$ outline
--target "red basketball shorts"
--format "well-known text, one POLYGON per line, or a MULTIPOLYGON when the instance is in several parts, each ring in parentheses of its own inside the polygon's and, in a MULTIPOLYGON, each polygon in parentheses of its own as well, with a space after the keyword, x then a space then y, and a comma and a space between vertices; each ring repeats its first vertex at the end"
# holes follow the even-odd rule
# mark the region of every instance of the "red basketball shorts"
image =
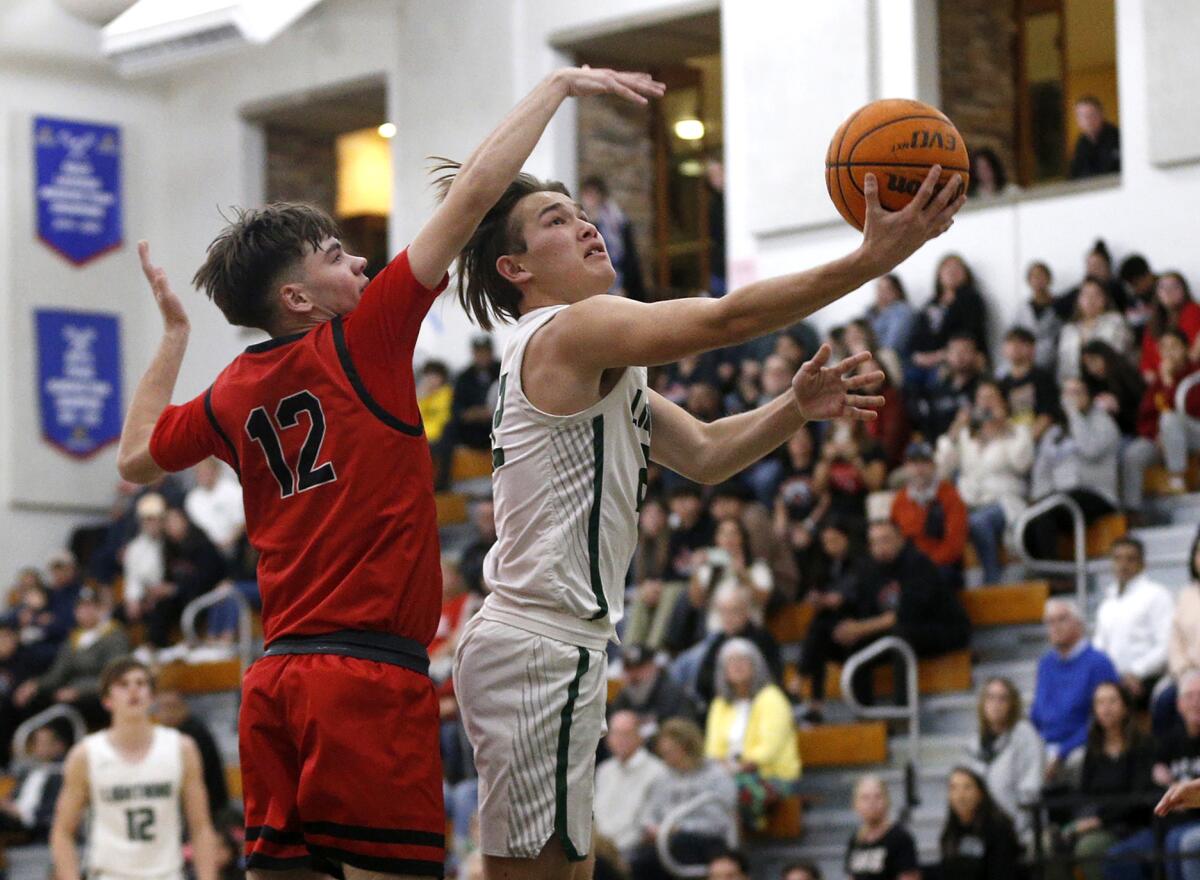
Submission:
POLYGON ((248 671, 244 680, 239 735, 245 809, 247 868, 254 870, 287 870, 305 868, 328 872, 330 862, 377 872, 443 877, 445 815, 443 805, 438 706, 432 682, 426 676, 392 664, 328 654, 301 654, 260 658, 248 671))

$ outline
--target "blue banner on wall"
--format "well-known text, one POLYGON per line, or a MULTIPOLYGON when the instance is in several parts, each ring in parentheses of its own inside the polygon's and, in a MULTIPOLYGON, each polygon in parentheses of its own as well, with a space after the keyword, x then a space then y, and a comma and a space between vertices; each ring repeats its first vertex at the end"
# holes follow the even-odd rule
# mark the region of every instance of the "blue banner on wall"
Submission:
POLYGON ((38 358, 38 382, 42 431, 45 439, 68 455, 86 459, 119 438, 121 429, 121 361, 118 317, 114 315, 60 310, 36 310, 35 317, 38 358))
POLYGON ((33 125, 36 177, 37 226, 39 238, 74 264, 81 265, 121 245, 123 235, 121 193, 121 137, 119 128, 45 117, 35 117, 33 125))

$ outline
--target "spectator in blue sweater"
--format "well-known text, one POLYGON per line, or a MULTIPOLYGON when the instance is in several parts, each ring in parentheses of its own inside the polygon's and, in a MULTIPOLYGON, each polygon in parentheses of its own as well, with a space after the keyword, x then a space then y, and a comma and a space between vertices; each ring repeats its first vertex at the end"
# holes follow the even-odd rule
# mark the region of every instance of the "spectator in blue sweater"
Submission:
POLYGON ((1060 778, 1063 771, 1074 767, 1078 760, 1072 760, 1072 753, 1078 751, 1080 759, 1087 737, 1093 693, 1102 682, 1117 682, 1119 677, 1111 660, 1087 641, 1083 614, 1075 602, 1065 599, 1051 599, 1045 605, 1044 618, 1051 649, 1040 659, 1030 719, 1046 743, 1046 776, 1049 781, 1060 778))

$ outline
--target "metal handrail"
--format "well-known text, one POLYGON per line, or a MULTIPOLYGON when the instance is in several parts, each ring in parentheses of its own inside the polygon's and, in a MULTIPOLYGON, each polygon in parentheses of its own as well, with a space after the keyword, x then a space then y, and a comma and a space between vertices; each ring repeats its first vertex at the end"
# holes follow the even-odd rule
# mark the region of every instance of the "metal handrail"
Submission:
POLYGON ((1086 520, 1079 504, 1069 494, 1058 492, 1047 496, 1025 509, 1017 519, 1014 529, 1016 549, 1019 557, 1027 569, 1048 574, 1065 574, 1074 576, 1076 583, 1076 592, 1081 611, 1086 614, 1088 579, 1086 540, 1086 520), (1025 529, 1035 517, 1060 507, 1065 508, 1071 517, 1073 534, 1074 556, 1073 560, 1039 560, 1030 555, 1023 539, 1025 529))
POLYGON ((213 606, 232 598, 238 606, 238 654, 242 672, 246 670, 253 660, 253 626, 251 610, 249 604, 243 595, 230 583, 218 587, 198 597, 187 604, 182 613, 181 626, 185 641, 191 646, 198 642, 196 621, 199 614, 213 606))
MULTIPOLYGON (((705 878, 708 873, 708 864, 684 864, 675 859, 669 848, 671 833, 678 822, 699 807, 711 802, 720 803, 724 806, 718 793, 713 791, 706 791, 673 808, 667 812, 659 826, 655 841, 655 845, 660 863, 668 873, 677 878, 705 878)), ((726 836, 726 843, 731 850, 736 849, 738 844, 738 833, 736 819, 731 824, 726 836)))
POLYGON ((12 738, 12 754, 15 763, 22 763, 29 758, 26 747, 28 739, 33 732, 51 722, 60 718, 66 719, 72 728, 75 742, 79 742, 87 733, 85 721, 81 713, 70 704, 57 704, 37 713, 18 726, 12 738))
POLYGON ((904 719, 908 720, 909 760, 905 769, 905 785, 906 809, 919 805, 918 776, 920 729, 920 719, 918 681, 918 660, 911 646, 898 636, 885 636, 852 655, 843 666, 841 674, 841 691, 844 700, 857 717, 879 719, 904 719), (889 651, 897 652, 904 660, 906 685, 906 704, 901 706, 866 706, 859 701, 853 687, 853 677, 862 666, 889 651))
POLYGON ((1199 421, 1188 414, 1186 406, 1186 399, 1189 392, 1200 383, 1200 372, 1195 372, 1187 377, 1177 386, 1175 394, 1174 403, 1175 410, 1181 414, 1184 418, 1193 421, 1199 421))

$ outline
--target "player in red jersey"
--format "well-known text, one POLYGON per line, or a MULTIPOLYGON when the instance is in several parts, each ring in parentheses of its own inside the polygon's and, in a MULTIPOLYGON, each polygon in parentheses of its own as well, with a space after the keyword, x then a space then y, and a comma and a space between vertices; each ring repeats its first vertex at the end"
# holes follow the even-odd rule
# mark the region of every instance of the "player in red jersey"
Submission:
POLYGON ((165 323, 162 341, 133 396, 121 440, 118 465, 123 478, 144 483, 216 455, 236 470, 242 482, 249 538, 258 552, 266 652, 244 677, 240 732, 250 874, 286 872, 306 877, 341 866, 349 878, 442 876, 444 822, 435 697, 428 676, 426 646, 437 628, 441 591, 430 457, 418 414, 411 363, 417 332, 433 299, 447 284, 446 270, 517 173, 560 103, 568 96, 615 94, 640 103, 663 90, 646 75, 583 68, 558 71, 538 86, 473 153, 434 214, 405 251, 368 284, 364 261, 343 251, 332 219, 314 208, 284 204, 243 212, 212 244, 196 279, 233 324, 261 328, 273 337, 238 356, 204 393, 182 406, 169 405, 190 332, 188 320, 163 271, 150 263, 147 243, 138 245, 142 263, 165 323))

